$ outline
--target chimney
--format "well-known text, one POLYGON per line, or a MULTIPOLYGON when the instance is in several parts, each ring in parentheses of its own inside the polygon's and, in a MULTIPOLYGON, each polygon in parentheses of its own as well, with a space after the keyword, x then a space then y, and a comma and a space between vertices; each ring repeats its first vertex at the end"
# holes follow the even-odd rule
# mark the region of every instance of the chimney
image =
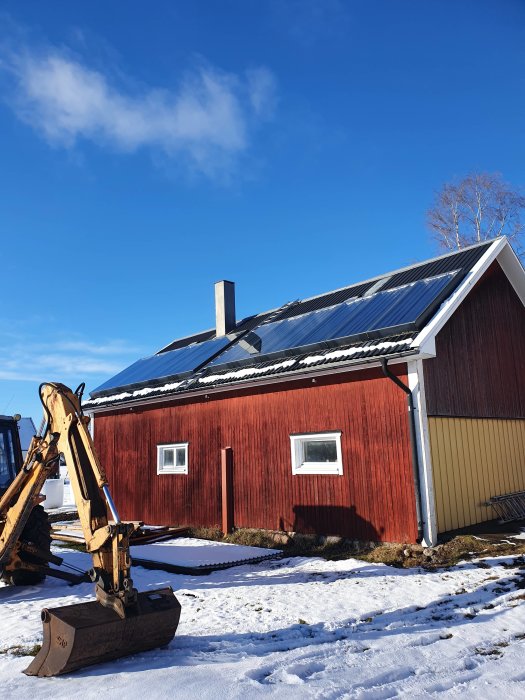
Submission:
POLYGON ((225 335, 234 329, 236 325, 235 306, 235 286, 234 282, 223 280, 215 283, 216 331, 216 336, 219 337, 225 335))

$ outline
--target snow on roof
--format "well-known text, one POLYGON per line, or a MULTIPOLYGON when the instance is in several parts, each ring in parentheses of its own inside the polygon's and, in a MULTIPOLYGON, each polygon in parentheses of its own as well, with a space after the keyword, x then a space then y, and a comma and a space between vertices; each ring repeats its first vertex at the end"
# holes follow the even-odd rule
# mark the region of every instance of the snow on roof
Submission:
POLYGON ((86 400, 83 405, 87 405, 92 406, 96 405, 123 401, 127 399, 137 398, 145 396, 154 392, 170 392, 175 390, 184 382, 172 382, 162 386, 142 388, 131 392, 122 392, 117 394, 86 400))
MULTIPOLYGON (((302 364, 308 365, 315 364, 321 361, 327 361, 345 358, 349 358, 363 352, 362 346, 355 346, 349 348, 328 352, 323 355, 310 355, 298 361, 302 364)), ((369 352, 377 351, 382 353, 387 350, 400 350, 403 345, 410 346, 413 340, 412 336, 399 341, 386 341, 375 344, 368 344, 366 347, 369 352)))
POLYGON ((296 360, 286 360, 286 361, 263 367, 248 367, 237 370, 224 373, 214 374, 199 378, 197 382, 205 384, 214 383, 218 381, 230 380, 231 379, 236 380, 274 372, 280 370, 290 368, 296 364, 296 360))
POLYGON ((102 396, 85 401, 84 405, 87 409, 141 400, 143 396, 154 397, 184 392, 197 391, 204 388, 238 383, 245 380, 276 376, 276 375, 301 373, 320 365, 335 365, 339 363, 358 362, 362 359, 368 360, 378 357, 399 355, 401 353, 414 352, 410 347, 414 337, 409 336, 400 338, 398 337, 376 343, 368 341, 349 347, 309 354, 272 362, 268 361, 245 367, 236 368, 221 372, 217 368, 209 369, 198 375, 187 378, 178 382, 168 383, 161 386, 151 386, 128 392, 121 392, 107 396, 102 396))

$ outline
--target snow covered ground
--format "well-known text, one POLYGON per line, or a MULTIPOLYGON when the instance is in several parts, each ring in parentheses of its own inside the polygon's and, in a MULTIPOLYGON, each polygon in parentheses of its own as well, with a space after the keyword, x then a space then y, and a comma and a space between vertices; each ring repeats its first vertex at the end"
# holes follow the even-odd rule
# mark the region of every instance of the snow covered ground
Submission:
MULTIPOLYGON (((40 588, 0 588, 0 685, 3 698, 131 698, 174 698, 203 699, 267 697, 292 698, 378 698, 405 697, 525 698, 525 580, 522 559, 500 558, 462 564, 449 571, 402 570, 355 560, 328 562, 320 559, 292 558, 221 570, 202 578, 134 568, 134 580, 140 590, 172 585, 183 607, 178 633, 169 647, 85 669, 73 675, 49 679, 31 678, 20 673, 32 659, 16 656, 5 650, 18 645, 29 648, 41 641, 40 609, 92 600, 92 584, 69 587, 65 582, 49 580, 40 588)), ((69 550, 65 556, 70 563, 87 568, 91 559, 85 554, 69 550)))

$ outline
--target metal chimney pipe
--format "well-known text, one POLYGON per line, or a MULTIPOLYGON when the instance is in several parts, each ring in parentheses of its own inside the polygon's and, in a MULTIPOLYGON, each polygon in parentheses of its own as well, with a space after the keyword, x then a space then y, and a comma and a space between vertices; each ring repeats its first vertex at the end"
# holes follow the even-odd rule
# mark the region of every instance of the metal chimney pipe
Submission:
POLYGON ((216 336, 219 337, 225 335, 234 329, 236 325, 235 304, 235 286, 234 282, 223 280, 215 283, 215 298, 216 320, 216 336))

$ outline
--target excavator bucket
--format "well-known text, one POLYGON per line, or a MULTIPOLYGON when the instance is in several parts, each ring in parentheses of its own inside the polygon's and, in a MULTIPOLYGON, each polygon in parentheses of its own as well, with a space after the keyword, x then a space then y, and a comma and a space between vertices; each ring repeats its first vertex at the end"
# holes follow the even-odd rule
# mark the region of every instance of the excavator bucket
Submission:
POLYGON ((24 673, 33 676, 54 676, 71 672, 84 667, 167 645, 173 639, 179 622, 181 607, 171 588, 138 593, 138 602, 135 609, 122 618, 113 610, 102 606, 98 601, 42 610, 43 632, 43 646, 24 673))

